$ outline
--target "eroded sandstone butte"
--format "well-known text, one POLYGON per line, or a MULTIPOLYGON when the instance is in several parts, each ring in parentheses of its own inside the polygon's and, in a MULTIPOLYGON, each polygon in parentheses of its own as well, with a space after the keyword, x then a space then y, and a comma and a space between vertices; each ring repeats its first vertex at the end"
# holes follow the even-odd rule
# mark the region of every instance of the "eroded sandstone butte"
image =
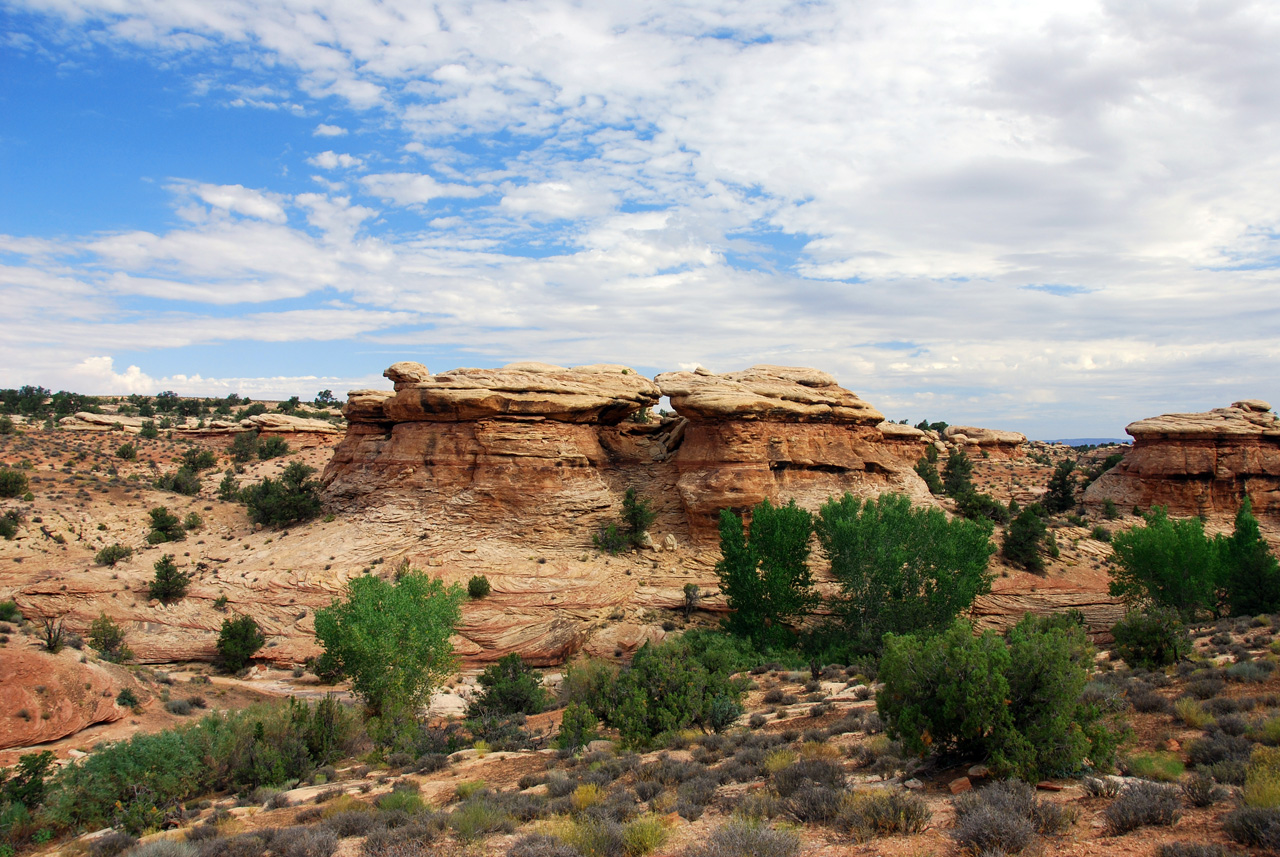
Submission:
POLYGON ((764 499, 795 500, 811 508, 845 490, 866 496, 893 489, 926 501, 929 493, 911 468, 927 439, 896 436, 890 442, 878 427, 884 416, 826 374, 812 369, 766 366, 720 375, 705 371, 665 373, 650 381, 627 367, 609 364, 569 368, 522 362, 494 370, 460 369, 434 375, 418 364, 398 363, 386 371, 395 391, 352 391, 345 413, 350 425, 323 477, 331 505, 376 516, 411 514, 433 525, 488 529, 500 523, 588 547, 594 529, 615 514, 628 487, 650 499, 661 516, 653 531, 704 545, 714 537, 718 512, 724 508, 746 509, 764 499), (677 416, 641 423, 628 418, 655 405, 662 395, 669 397, 677 416))
POLYGON ((1125 428, 1135 441, 1121 462, 1098 478, 1084 493, 1085 504, 1096 510, 1109 499, 1125 510, 1135 506, 1145 510, 1157 505, 1166 506, 1173 516, 1234 515, 1246 494, 1251 498, 1255 514, 1273 518, 1280 517, 1280 420, 1267 402, 1246 399, 1205 413, 1169 414, 1136 421, 1125 428))

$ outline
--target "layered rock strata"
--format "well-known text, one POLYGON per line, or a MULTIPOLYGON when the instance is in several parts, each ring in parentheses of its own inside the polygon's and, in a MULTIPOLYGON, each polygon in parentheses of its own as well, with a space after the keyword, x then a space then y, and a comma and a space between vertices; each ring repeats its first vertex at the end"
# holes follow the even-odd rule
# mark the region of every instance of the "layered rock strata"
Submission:
POLYGON ((1135 505, 1145 511, 1155 505, 1166 506, 1172 516, 1233 515, 1246 495, 1251 498, 1255 515, 1280 518, 1280 419, 1263 400, 1246 400, 1203 413, 1169 414, 1136 421, 1125 428, 1135 441, 1121 462, 1098 478, 1084 493, 1085 504, 1098 509, 1109 499, 1126 511, 1135 505))
POLYGON ((947 426, 942 435, 947 442, 967 451, 976 451, 1008 457, 1020 454, 1027 442, 1027 437, 1022 433, 1010 431, 968 426, 947 426))

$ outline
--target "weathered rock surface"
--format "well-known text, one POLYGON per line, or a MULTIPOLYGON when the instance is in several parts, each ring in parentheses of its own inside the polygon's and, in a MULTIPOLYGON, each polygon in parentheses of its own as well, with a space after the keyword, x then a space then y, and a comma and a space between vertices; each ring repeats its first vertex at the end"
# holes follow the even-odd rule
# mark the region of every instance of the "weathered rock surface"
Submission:
POLYGON ((960 445, 977 448, 982 451, 1010 456, 1016 454, 1027 442, 1027 438, 1023 433, 970 426, 949 426, 944 430, 943 435, 947 441, 960 445))
POLYGON ((76 733, 94 724, 118 720, 130 714, 128 709, 116 704, 116 698, 122 688, 132 683, 123 669, 97 663, 79 663, 79 653, 69 649, 55 656, 32 648, 18 648, 12 644, 0 649, 0 743, 0 749, 23 747, 54 740, 76 733))
POLYGON ((676 412, 695 422, 731 420, 793 422, 831 422, 853 425, 875 426, 884 420, 883 415, 850 391, 838 385, 833 377, 824 372, 808 368, 759 365, 746 370, 716 375, 705 371, 662 373, 655 380, 665 396, 669 397, 676 412))
POLYGON ((1247 400, 1204 413, 1169 414, 1137 421, 1125 428, 1135 442, 1122 461, 1095 481, 1084 493, 1085 504, 1097 509, 1108 499, 1124 510, 1136 506, 1146 510, 1155 505, 1166 506, 1172 516, 1233 515, 1246 494, 1251 498, 1256 515, 1280 516, 1280 420, 1262 400, 1247 400))
POLYGON ((395 423, 424 421, 447 422, 519 417, 538 417, 556 422, 614 424, 642 408, 649 408, 659 400, 658 388, 652 382, 627 367, 610 363, 567 368, 537 363, 515 363, 499 369, 456 369, 410 382, 411 375, 402 370, 395 371, 396 395, 383 403, 384 414, 395 423))

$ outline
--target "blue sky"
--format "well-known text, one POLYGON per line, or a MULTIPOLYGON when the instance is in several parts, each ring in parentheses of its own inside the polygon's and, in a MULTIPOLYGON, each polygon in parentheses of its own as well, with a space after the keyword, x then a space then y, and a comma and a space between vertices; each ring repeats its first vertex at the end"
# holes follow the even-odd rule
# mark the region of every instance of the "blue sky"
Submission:
POLYGON ((1277 400, 1280 136, 1280 11, 1274 4, 671 2, 254 2, 250 0, 0 0, 0 290, 10 322, 0 343, 0 387, 29 383, 88 392, 288 395, 386 385, 380 370, 399 359, 417 359, 435 370, 534 359, 558 363, 623 362, 649 374, 699 364, 724 372, 760 362, 821 367, 892 417, 990 425, 1044 437, 1119 435, 1127 422, 1157 413, 1206 409, 1249 396, 1277 400))

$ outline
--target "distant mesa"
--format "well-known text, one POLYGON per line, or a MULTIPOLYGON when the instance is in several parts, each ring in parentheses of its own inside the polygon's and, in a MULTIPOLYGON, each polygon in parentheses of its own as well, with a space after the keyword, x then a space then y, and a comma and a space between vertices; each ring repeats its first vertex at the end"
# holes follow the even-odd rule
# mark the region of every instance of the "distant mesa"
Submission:
POLYGON ((1256 515, 1280 515, 1280 420, 1265 400, 1249 399, 1203 413, 1169 414, 1140 420, 1125 427, 1135 442, 1119 464, 1105 473, 1084 492, 1086 505, 1096 508, 1110 500, 1125 509, 1136 506, 1145 511, 1155 505, 1166 506, 1172 516, 1233 515, 1246 495, 1251 498, 1256 515))

